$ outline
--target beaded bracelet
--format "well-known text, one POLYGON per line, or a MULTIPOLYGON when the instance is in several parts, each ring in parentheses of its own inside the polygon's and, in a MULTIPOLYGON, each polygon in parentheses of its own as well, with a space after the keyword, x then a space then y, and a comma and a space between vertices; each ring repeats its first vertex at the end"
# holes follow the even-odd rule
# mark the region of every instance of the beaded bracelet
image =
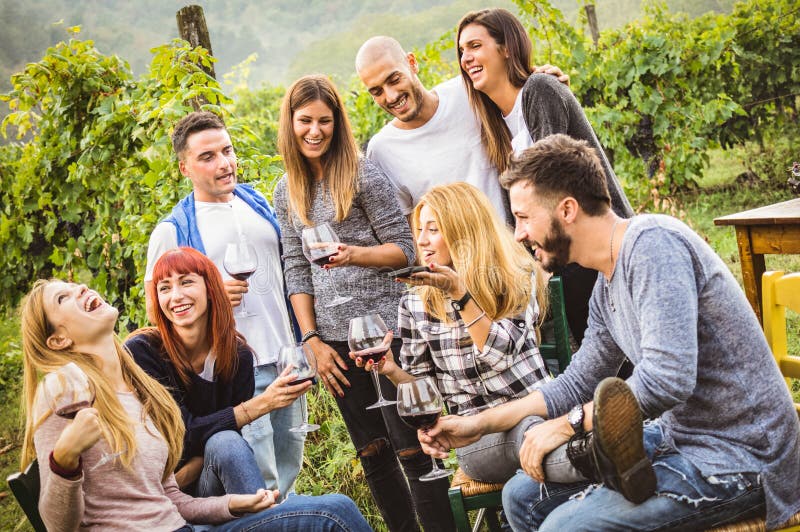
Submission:
POLYGON ((486 312, 482 310, 481 314, 464 326, 467 328, 471 327, 473 325, 479 321, 479 320, 485 316, 486 316, 486 312))
POLYGON ((314 329, 312 329, 305 333, 302 337, 301 342, 304 343, 314 337, 320 337, 320 335, 318 331, 314 329))
POLYGON ((55 461, 54 456, 54 451, 51 451, 49 455, 49 466, 52 472, 64 478, 72 479, 80 475, 82 471, 82 458, 83 457, 79 456, 78 465, 75 469, 69 470, 60 465, 55 461))

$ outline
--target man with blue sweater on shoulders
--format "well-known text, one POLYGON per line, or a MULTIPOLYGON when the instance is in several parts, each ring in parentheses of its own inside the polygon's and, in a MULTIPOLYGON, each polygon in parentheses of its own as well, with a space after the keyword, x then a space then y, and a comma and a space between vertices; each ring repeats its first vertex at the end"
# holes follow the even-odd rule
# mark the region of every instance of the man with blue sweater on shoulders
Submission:
MULTIPOLYGON (((176 124, 172 136, 173 149, 178 157, 180 172, 192 182, 193 192, 181 200, 167 217, 158 224, 150 236, 145 277, 146 289, 151 284, 154 264, 164 252, 179 246, 191 247, 203 253, 213 261, 221 273, 231 303, 235 308, 246 298, 247 317, 236 316, 236 326, 255 353, 255 395, 262 393, 277 377, 276 361, 279 349, 296 341, 293 319, 286 302, 281 257, 279 226, 273 209, 262 195, 249 185, 237 183, 237 161, 230 137, 221 119, 211 112, 192 112, 176 124), (247 241, 255 249, 258 263, 255 273, 245 282, 229 277, 223 265, 227 244, 247 241)), ((270 412, 242 428, 242 433, 253 449, 268 488, 280 490, 282 498, 292 490, 302 462, 304 434, 287 430, 301 423, 305 413, 305 398, 301 397, 289 406, 270 412)), ((148 316, 152 318, 152 308, 159 303, 147 299, 148 316)))
POLYGON ((527 415, 537 415, 549 419, 529 430, 519 451, 522 470, 503 488, 503 505, 513 530, 700 530, 765 514, 767 528, 776 528, 800 510, 800 425, 789 393, 753 311, 729 269, 701 237, 677 219, 662 215, 641 215, 622 220, 610 208, 610 200, 599 158, 586 142, 555 134, 534 144, 513 160, 500 182, 507 188, 516 222, 515 238, 531 246, 545 269, 552 270, 571 261, 599 272, 593 291, 586 337, 565 372, 530 395, 469 417, 445 416, 427 433, 418 433, 426 453, 441 457, 449 447, 460 447, 488 433, 505 431, 527 415), (589 481, 558 484, 547 479, 548 453, 566 443, 569 460, 589 481), (635 366, 627 382, 613 377, 626 356, 635 366))

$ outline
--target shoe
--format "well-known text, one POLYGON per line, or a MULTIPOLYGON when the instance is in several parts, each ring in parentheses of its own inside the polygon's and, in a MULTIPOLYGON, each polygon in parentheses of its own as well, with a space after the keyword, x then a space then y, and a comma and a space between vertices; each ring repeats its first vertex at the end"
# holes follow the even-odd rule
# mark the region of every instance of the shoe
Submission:
POLYGON ((599 473, 599 469, 593 452, 594 442, 594 436, 592 431, 573 434, 570 438, 567 444, 566 453, 571 465, 588 480, 593 483, 601 483, 603 480, 599 473))
POLYGON ((655 493, 656 479, 652 465, 645 453, 643 442, 643 418, 638 402, 625 381, 615 377, 609 377, 600 382, 594 394, 593 431, 591 448, 597 472, 606 486, 619 492, 628 500, 636 504, 642 503, 655 493))

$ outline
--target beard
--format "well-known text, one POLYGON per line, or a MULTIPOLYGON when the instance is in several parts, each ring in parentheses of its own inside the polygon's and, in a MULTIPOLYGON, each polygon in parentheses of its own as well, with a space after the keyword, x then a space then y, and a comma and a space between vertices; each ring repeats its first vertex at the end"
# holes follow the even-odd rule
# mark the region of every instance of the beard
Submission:
POLYGON ((392 115, 402 122, 409 122, 415 120, 419 115, 422 110, 423 92, 421 88, 415 84, 412 84, 409 94, 408 93, 409 102, 413 105, 405 116, 399 117, 387 109, 392 115))
POLYGON ((551 223, 550 230, 539 247, 541 251, 545 252, 550 256, 541 260, 542 267, 550 273, 554 273, 560 270, 569 263, 569 257, 571 245, 571 237, 564 231, 562 227, 555 218, 551 218, 551 223))

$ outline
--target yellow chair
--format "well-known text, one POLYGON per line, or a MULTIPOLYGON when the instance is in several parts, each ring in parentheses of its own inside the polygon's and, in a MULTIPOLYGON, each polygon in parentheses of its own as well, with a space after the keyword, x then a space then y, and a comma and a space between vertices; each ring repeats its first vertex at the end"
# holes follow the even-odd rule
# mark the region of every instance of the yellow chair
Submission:
MULTIPOLYGON (((787 328, 785 310, 787 308, 800 313, 800 273, 793 273, 785 274, 781 271, 768 271, 763 274, 762 281, 762 291, 763 325, 766 338, 775 358, 780 370, 791 390, 790 378, 800 379, 800 357, 788 355, 787 328)), ((800 416, 800 403, 795 403, 795 407, 800 416)))

